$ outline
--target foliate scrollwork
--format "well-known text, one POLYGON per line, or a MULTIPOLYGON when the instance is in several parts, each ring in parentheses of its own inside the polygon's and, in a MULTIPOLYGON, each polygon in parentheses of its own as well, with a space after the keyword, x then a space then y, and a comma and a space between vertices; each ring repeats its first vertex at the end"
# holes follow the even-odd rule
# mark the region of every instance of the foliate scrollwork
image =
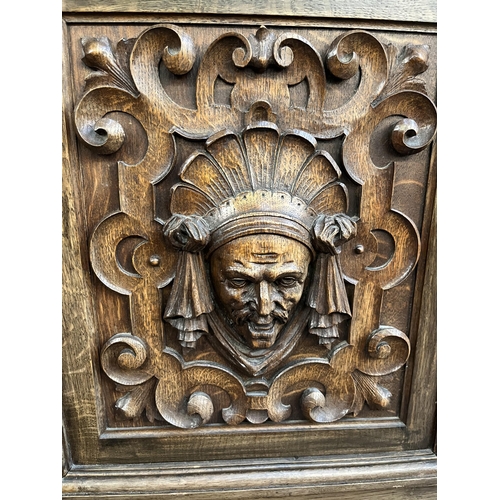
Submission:
POLYGON ((87 76, 87 82, 91 82, 94 84, 112 83, 118 88, 126 90, 135 97, 139 97, 139 93, 130 74, 127 57, 129 54, 127 50, 133 42, 133 40, 121 40, 117 46, 117 54, 116 56, 108 37, 86 37, 81 40, 85 56, 81 59, 88 67, 97 71, 87 76))
POLYGON ((143 383, 135 386, 118 386, 117 391, 126 393, 116 400, 115 407, 118 415, 125 419, 133 419, 140 418, 144 412, 147 419, 152 424, 155 420, 162 421, 163 419, 156 408, 156 404, 153 398, 155 386, 157 382, 156 378, 152 378, 143 383))
POLYGON ((386 48, 390 68, 388 78, 378 100, 382 100, 386 96, 405 90, 410 90, 426 94, 426 88, 424 80, 417 76, 428 70, 429 47, 426 45, 420 45, 408 44, 400 51, 390 43, 386 48))
POLYGON ((246 396, 243 382, 239 376, 223 366, 208 362, 195 362, 185 363, 177 353, 170 349, 166 349, 164 360, 164 376, 159 380, 155 394, 157 408, 162 416, 168 422, 178 427, 185 428, 194 428, 209 420, 215 411, 219 412, 226 423, 234 425, 243 421, 245 417, 246 405, 246 396), (230 405, 226 407, 216 408, 210 395, 200 389, 200 387, 209 385, 222 389, 228 396, 230 400, 230 405))
POLYGON ((376 378, 369 376, 355 369, 352 374, 356 389, 354 401, 351 410, 356 417, 359 413, 366 401, 371 409, 382 409, 388 406, 392 395, 388 389, 378 384, 376 378))
POLYGON ((276 375, 269 390, 269 410, 270 418, 275 421, 284 421, 291 415, 291 406, 282 402, 282 396, 292 387, 301 392, 300 405, 303 416, 312 422, 332 422, 341 418, 350 412, 354 401, 355 392, 353 380, 351 376, 353 348, 344 342, 337 345, 330 353, 327 359, 306 359, 289 365, 276 375))
POLYGON ((378 383, 378 378, 400 369, 408 360, 411 345, 406 334, 388 325, 380 325, 380 310, 384 292, 400 284, 414 270, 420 254, 419 229, 409 217, 391 206, 396 164, 375 165, 368 145, 378 127, 389 117, 395 117, 388 137, 395 160, 423 151, 435 136, 436 111, 419 76, 428 68, 428 47, 408 44, 400 50, 363 30, 345 31, 320 51, 301 34, 272 31, 262 25, 253 35, 236 32, 220 33, 202 54, 188 30, 166 23, 146 29, 135 39, 119 41, 114 51, 107 37, 83 39, 84 63, 93 70, 74 116, 79 136, 93 150, 102 154, 116 153, 127 138, 118 120, 107 117, 110 112, 127 113, 136 119, 147 135, 147 149, 136 165, 118 164, 119 211, 106 215, 90 237, 90 254, 94 272, 107 287, 129 297, 133 334, 116 333, 101 348, 101 367, 127 393, 116 401, 116 409, 126 418, 137 418, 145 411, 149 422, 163 418, 168 424, 187 429, 216 422, 229 424, 279 422, 299 416, 312 422, 332 422, 352 413, 357 416, 365 402, 374 409, 390 405, 391 392, 378 383), (178 76, 195 71, 195 107, 180 105, 159 75, 164 70, 178 76), (352 93, 338 98, 328 110, 326 95, 339 81, 358 80, 352 93), (164 218, 158 217, 154 187, 166 179, 171 187, 164 218), (178 158, 177 135, 199 142, 191 154, 178 158), (335 159, 318 141, 341 139, 341 152, 335 159), (216 86, 221 79, 229 88, 229 105, 216 100, 216 86), (118 249, 131 238, 129 268, 120 261, 118 249), (390 242, 390 251, 380 256, 381 234, 390 242), (292 89, 302 84, 302 101, 292 99, 292 89))
POLYGON ((383 44, 367 31, 356 30, 345 33, 336 38, 332 43, 326 57, 326 65, 330 72, 335 76, 342 79, 349 79, 361 71, 362 79, 356 93, 356 98, 352 102, 371 102, 379 93, 386 80, 388 63, 383 44))
POLYGON ((367 341, 366 348, 368 355, 358 366, 359 370, 366 374, 376 376, 385 375, 400 368, 408 359, 410 352, 410 343, 408 337, 402 332, 392 327, 382 326, 370 334, 367 341))
POLYGON ((409 357, 410 351, 410 342, 407 336, 402 332, 392 327, 382 326, 370 334, 366 342, 365 355, 358 358, 357 369, 353 371, 352 375, 356 388, 356 395, 353 405, 353 414, 357 415, 366 401, 371 408, 380 409, 388 406, 392 395, 390 391, 377 382, 377 377, 391 373, 402 367, 409 357))
POLYGON ((148 355, 148 346, 142 339, 133 335, 126 333, 115 334, 101 349, 101 364, 105 372, 111 379, 120 384, 125 385, 138 385, 150 379, 153 375, 150 367, 148 371, 149 362, 148 355))
MULTIPOLYGON (((86 91, 93 96, 92 103, 95 107, 96 99, 99 107, 106 105, 106 101, 112 97, 115 106, 120 98, 123 103, 130 102, 130 98, 137 99, 139 93, 131 76, 128 64, 131 47, 135 40, 121 40, 117 45, 116 54, 113 49, 110 40, 106 37, 86 37, 81 40, 83 49, 85 54, 82 60, 86 65, 94 71, 86 77, 86 91), (115 91, 122 90, 123 94, 115 91)), ((104 113, 94 118, 90 117, 92 112, 85 104, 84 98, 75 113, 77 128, 81 137, 88 145, 101 154, 112 154, 119 150, 125 141, 125 133, 121 124, 115 120, 106 117, 104 113)))

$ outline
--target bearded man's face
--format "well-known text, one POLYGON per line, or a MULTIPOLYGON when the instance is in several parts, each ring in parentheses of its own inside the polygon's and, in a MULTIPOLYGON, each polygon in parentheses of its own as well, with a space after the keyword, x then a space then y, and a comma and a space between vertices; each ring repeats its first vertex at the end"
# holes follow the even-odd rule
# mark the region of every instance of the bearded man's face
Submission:
POLYGON ((210 270, 216 298, 225 311, 226 315, 233 323, 236 330, 249 347, 256 349, 269 348, 273 346, 299 301, 302 295, 311 257, 310 250, 303 244, 293 239, 276 235, 260 234, 240 237, 227 243, 216 250, 210 259, 210 270))

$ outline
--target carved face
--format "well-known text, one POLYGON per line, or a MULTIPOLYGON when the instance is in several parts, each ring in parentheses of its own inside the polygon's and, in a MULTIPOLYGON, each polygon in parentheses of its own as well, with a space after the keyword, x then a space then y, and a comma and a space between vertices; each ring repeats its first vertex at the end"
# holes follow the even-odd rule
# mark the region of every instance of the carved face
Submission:
POLYGON ((258 234, 238 238, 218 248, 211 257, 210 265, 212 281, 217 299, 235 325, 237 330, 249 346, 255 349, 272 347, 301 297, 311 257, 309 249, 300 242, 282 236, 258 234))

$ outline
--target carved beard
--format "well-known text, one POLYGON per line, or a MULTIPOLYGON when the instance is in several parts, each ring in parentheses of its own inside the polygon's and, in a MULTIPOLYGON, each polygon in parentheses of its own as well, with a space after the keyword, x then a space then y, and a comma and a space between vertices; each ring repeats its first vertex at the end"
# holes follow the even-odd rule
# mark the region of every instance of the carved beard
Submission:
POLYGON ((276 308, 268 315, 262 316, 257 313, 254 306, 250 305, 239 310, 232 311, 231 316, 235 323, 239 332, 246 344, 255 349, 272 347, 276 341, 284 324, 288 321, 288 313, 283 309, 276 308))
POLYGON ((206 316, 213 334, 208 336, 209 342, 231 363, 252 377, 261 376, 277 366, 295 347, 306 327, 309 316, 309 308, 295 308, 282 318, 289 317, 282 326, 280 333, 272 348, 254 349, 243 338, 238 340, 240 328, 236 327, 233 317, 229 317, 228 311, 218 307, 206 316))

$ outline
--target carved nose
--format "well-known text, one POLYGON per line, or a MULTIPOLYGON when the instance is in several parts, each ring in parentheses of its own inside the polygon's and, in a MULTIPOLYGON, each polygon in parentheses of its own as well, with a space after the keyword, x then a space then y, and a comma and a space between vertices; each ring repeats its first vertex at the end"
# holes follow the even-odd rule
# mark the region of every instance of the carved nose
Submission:
POLYGON ((264 280, 257 284, 257 311, 260 316, 267 316, 271 313, 272 309, 272 305, 270 284, 264 280))

